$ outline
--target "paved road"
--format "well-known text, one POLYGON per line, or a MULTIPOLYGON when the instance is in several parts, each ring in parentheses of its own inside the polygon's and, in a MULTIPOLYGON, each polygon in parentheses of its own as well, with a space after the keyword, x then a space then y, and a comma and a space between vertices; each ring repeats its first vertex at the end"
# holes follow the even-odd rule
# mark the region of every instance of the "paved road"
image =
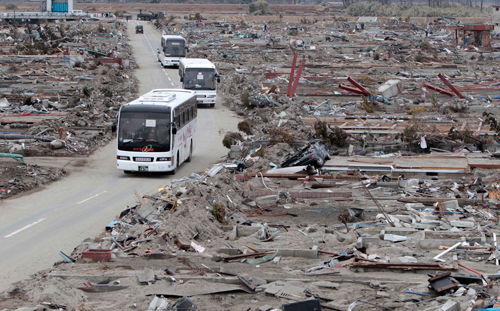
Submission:
MULTIPOLYGON (((116 169, 116 141, 115 140, 86 159, 55 158, 49 159, 31 159, 34 161, 47 164, 53 162, 54 166, 65 166, 70 173, 68 177, 52 184, 41 190, 0 202, 0 268, 0 291, 8 288, 11 283, 26 278, 40 270, 48 268, 56 261, 60 260, 59 251, 68 253, 85 238, 97 236, 114 217, 128 205, 134 205, 136 201, 132 190, 136 190, 141 194, 150 194, 169 183, 172 175, 126 175, 116 169)), ((202 172, 222 157, 228 151, 221 145, 222 137, 219 130, 232 130, 236 128, 237 120, 231 112, 217 104, 215 108, 200 110, 198 114, 198 128, 192 162, 183 164, 175 177, 185 176, 195 172, 202 172)), ((152 89, 178 87, 179 83, 177 69, 162 69, 156 58, 156 51, 159 46, 160 35, 150 24, 143 22, 146 34, 135 34, 135 23, 131 22, 128 26, 128 31, 139 68, 136 74, 140 82, 140 94, 144 93, 152 89)))

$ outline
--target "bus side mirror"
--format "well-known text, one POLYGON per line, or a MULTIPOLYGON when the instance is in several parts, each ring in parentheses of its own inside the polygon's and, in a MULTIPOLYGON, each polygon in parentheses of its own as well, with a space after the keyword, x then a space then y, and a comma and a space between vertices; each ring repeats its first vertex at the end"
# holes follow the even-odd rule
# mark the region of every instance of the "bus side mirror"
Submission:
POLYGON ((185 48, 187 53, 188 51, 189 53, 189 47, 186 46, 185 48))
POLYGON ((221 81, 220 76, 217 76, 217 82, 220 83, 221 81))
POLYGON ((180 77, 180 82, 183 82, 183 77, 180 77))
POLYGON ((175 135, 177 134, 177 130, 176 126, 173 126, 172 129, 172 134, 175 135))

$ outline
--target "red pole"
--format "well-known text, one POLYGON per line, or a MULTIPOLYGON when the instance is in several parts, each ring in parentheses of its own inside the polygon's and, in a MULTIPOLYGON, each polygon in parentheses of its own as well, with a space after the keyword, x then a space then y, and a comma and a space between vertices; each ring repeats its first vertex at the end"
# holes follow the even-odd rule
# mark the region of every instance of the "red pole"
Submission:
POLYGON ((364 95, 365 95, 363 91, 357 88, 341 84, 339 86, 340 89, 355 93, 355 94, 364 95))
POLYGON ((369 96, 370 94, 370 92, 359 83, 350 77, 348 77, 348 81, 352 84, 357 88, 362 91, 364 95, 369 96))
POLYGON ((288 86, 287 95, 290 96, 292 86, 294 75, 295 68, 296 66, 297 56, 298 55, 294 54, 292 66, 290 75, 289 82, 288 86))
POLYGON ((470 271, 479 275, 483 276, 484 274, 468 267, 463 265, 459 263, 458 266, 459 266, 470 271))
POLYGON ((452 97, 453 95, 454 94, 449 91, 436 86, 432 85, 428 83, 424 82, 422 85, 422 87, 425 87, 431 90, 433 90, 442 94, 452 97))
POLYGON ((295 93, 298 86, 299 81, 303 68, 304 68, 305 60, 303 59, 300 64, 292 89, 290 94, 289 97, 293 97, 295 93))
POLYGON ((442 81, 443 83, 449 87, 451 91, 456 94, 459 98, 463 99, 465 98, 450 82, 441 74, 438 75, 438 76, 442 81))

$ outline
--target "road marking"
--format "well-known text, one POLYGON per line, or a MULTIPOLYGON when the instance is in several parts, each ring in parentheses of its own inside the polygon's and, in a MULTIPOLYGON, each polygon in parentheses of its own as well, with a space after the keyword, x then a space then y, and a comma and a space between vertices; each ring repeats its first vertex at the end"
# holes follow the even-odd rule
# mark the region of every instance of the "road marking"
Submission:
MULTIPOLYGON (((148 43, 153 54, 157 59, 158 61, 158 57, 157 54, 154 50, 149 40, 147 35, 144 35, 148 43)), ((172 87, 175 87, 174 83, 172 82, 170 77, 166 71, 166 69, 163 69, 163 71, 166 76, 171 83, 172 83, 172 87)))
POLYGON ((48 218, 42 218, 18 230, 13 232, 8 235, 5 236, 5 238, 8 238, 25 230, 47 219, 48 218))
POLYGON ((157 56, 150 42, 147 35, 143 35, 145 36, 147 41, 154 56, 157 56))
POLYGON ((93 196, 88 198, 76 203, 76 204, 80 204, 90 200, 98 196, 107 192, 108 191, 104 191, 102 192, 97 194, 93 196))

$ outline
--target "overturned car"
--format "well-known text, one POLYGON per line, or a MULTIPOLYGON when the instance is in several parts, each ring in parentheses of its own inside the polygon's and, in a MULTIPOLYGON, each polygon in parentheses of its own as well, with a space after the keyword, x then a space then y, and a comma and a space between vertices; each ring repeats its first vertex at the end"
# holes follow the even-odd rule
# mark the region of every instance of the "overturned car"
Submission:
POLYGON ((330 157, 326 149, 324 144, 320 141, 313 141, 308 144, 281 164, 281 167, 286 167, 310 165, 316 168, 320 168, 324 165, 325 161, 330 160, 330 157))

